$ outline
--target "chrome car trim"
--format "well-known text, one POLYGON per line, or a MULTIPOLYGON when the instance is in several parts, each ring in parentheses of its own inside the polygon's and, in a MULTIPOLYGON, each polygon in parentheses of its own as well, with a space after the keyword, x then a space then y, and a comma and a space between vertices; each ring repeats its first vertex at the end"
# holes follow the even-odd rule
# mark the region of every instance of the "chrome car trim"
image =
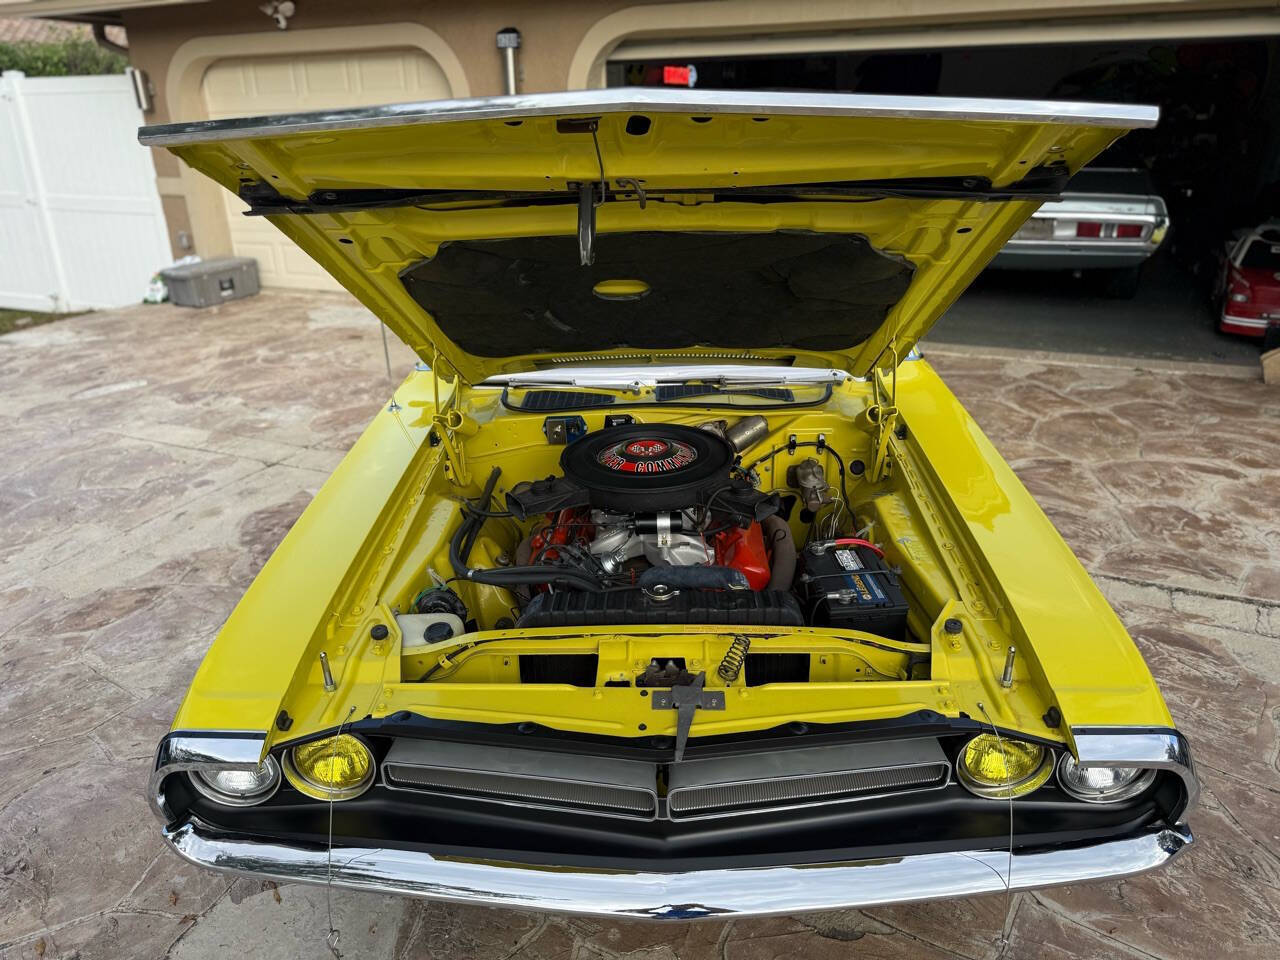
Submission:
POLYGON ((1035 249, 1040 248, 1049 252, 1090 254, 1103 251, 1127 252, 1140 251, 1149 254, 1159 248, 1148 240, 1138 239, 1131 240, 1108 238, 1099 240, 1088 238, 1063 238, 1058 240, 1048 239, 1023 239, 1007 241, 1004 249, 1013 248, 1023 252, 1020 248, 1035 249))
POLYGON ((707 364, 656 365, 624 365, 572 367, 568 366, 510 374, 499 374, 481 381, 477 386, 486 387, 532 388, 550 386, 590 387, 632 391, 666 385, 708 380, 725 386, 769 384, 788 385, 805 385, 839 383, 852 378, 846 371, 834 369, 716 363, 712 375, 707 364))
POLYGON ((251 769, 257 767, 263 757, 267 735, 266 731, 177 731, 166 736, 159 744, 149 783, 147 796, 152 810, 162 822, 169 823, 175 818, 165 803, 163 784, 165 779, 172 774, 198 768, 211 770, 224 769, 251 769))
POLYGON ((1160 115, 1157 107, 1139 105, 1033 100, 715 90, 685 90, 654 88, 617 88, 451 100, 441 100, 219 120, 175 123, 142 127, 138 139, 144 145, 161 146, 403 125, 612 112, 678 113, 911 118, 1067 124, 1127 128, 1154 127, 1160 115))
POLYGON ((1182 780, 1187 796, 1186 805, 1180 816, 1196 803, 1199 791, 1199 784, 1187 739, 1177 730, 1162 728, 1134 727, 1071 727, 1071 734, 1077 761, 1083 765, 1114 767, 1138 767, 1172 771, 1182 780))
MULTIPOLYGON (((465 858, 436 857, 424 852, 383 848, 307 846, 231 836, 194 818, 165 831, 165 837, 179 854, 198 866, 292 882, 331 883, 353 889, 480 905, 636 919, 673 920, 787 914, 971 896, 1004 891, 1011 857, 1007 849, 935 853, 807 865, 719 869, 666 873, 521 864, 465 858)), ((1133 834, 1095 843, 1014 851, 1009 889, 1022 890, 1134 875, 1162 866, 1194 841, 1188 827, 1153 826, 1133 834)))
POLYGON ((1238 316, 1224 313, 1220 322, 1252 328, 1264 329, 1268 326, 1270 321, 1265 318, 1251 318, 1238 316))

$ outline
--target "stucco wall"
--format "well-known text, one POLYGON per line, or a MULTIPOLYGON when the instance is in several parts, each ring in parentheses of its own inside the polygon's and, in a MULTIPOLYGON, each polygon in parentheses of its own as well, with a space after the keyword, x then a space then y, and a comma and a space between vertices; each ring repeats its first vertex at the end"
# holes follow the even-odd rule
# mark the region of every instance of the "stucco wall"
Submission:
MULTIPOLYGON (((143 8, 124 12, 134 65, 148 72, 157 88, 156 122, 186 118, 173 117, 161 88, 167 83, 167 67, 178 48, 194 38, 259 33, 269 35, 351 25, 418 23, 433 30, 455 52, 465 71, 472 96, 494 95, 503 92, 502 66, 494 40, 497 30, 509 25, 521 30, 524 46, 521 52, 523 90, 564 89, 569 64, 588 29, 605 15, 631 5, 623 0, 559 0, 542 4, 531 0, 507 0, 501 4, 387 0, 355 5, 346 0, 304 0, 283 33, 251 3, 233 4, 219 2, 177 7, 143 8)), ((396 42, 394 31, 388 32, 388 41, 396 42)))
MULTIPOLYGON (((552 4, 514 0, 501 4, 390 1, 356 5, 345 0, 305 0, 283 32, 253 4, 213 3, 131 10, 124 13, 133 65, 147 72, 155 92, 155 109, 147 118, 152 123, 201 118, 203 107, 199 95, 200 76, 216 49, 223 55, 289 53, 307 45, 343 44, 347 31, 334 37, 334 29, 359 27, 361 45, 422 46, 438 60, 453 59, 454 69, 446 68, 456 96, 496 95, 503 92, 502 63, 494 42, 497 30, 512 24, 521 30, 525 44, 520 57, 522 90, 548 90, 565 88, 568 65, 588 29, 597 19, 626 3, 565 0, 552 4), (420 25, 421 33, 406 29, 406 25, 420 25)), ((214 187, 195 179, 168 151, 156 150, 154 160, 172 237, 185 230, 194 240, 196 251, 206 256, 229 253, 230 241, 214 187)))
MULTIPOLYGON (((873 0, 702 0, 648 5, 621 0, 509 0, 461 3, 438 0, 371 0, 359 5, 346 0, 303 0, 283 32, 251 2, 213 2, 131 9, 124 12, 133 65, 147 72, 156 91, 151 123, 202 118, 201 75, 215 56, 296 52, 310 43, 340 44, 358 32, 360 45, 420 46, 441 61, 457 96, 482 96, 503 93, 502 62, 494 43, 495 32, 508 25, 520 29, 523 43, 519 58, 521 91, 532 92, 603 85, 603 62, 620 43, 651 38, 740 38, 744 48, 784 36, 820 39, 840 31, 866 38, 871 32, 994 24, 1025 25, 1047 41, 1069 21, 1073 39, 1105 39, 1120 21, 1131 29, 1172 16, 1222 20, 1245 13, 1276 17, 1275 0, 873 0)), ((158 181, 173 235, 188 230, 202 256, 229 252, 230 242, 215 190, 188 173, 166 151, 155 152, 158 181)))

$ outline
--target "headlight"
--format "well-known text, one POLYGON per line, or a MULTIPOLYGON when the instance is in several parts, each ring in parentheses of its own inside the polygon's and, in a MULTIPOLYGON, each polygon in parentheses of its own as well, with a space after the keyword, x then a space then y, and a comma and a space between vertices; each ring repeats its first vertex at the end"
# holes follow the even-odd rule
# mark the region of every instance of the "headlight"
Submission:
POLYGON ((374 775, 374 760, 367 746, 358 738, 349 734, 340 735, 310 742, 293 748, 284 754, 284 774, 292 786, 307 796, 322 800, 346 800, 359 796, 369 787, 374 775))
POLYGON ((998 738, 992 734, 981 734, 974 737, 965 745, 956 762, 957 778, 971 792, 983 798, 1002 799, 1024 796, 1039 788, 1048 780, 1053 770, 1053 757, 1051 752, 1037 744, 1005 737, 998 738))
POLYGON ((213 770, 209 771, 190 770, 190 781, 197 791, 214 802, 231 806, 251 806, 268 800, 278 787, 281 779, 280 769, 275 759, 268 756, 254 769, 213 770))
POLYGON ((1082 766, 1068 754, 1064 754, 1058 768, 1058 782, 1068 794, 1081 800, 1096 803, 1112 803, 1133 797, 1145 790, 1155 780, 1156 770, 1136 767, 1112 767, 1082 766))

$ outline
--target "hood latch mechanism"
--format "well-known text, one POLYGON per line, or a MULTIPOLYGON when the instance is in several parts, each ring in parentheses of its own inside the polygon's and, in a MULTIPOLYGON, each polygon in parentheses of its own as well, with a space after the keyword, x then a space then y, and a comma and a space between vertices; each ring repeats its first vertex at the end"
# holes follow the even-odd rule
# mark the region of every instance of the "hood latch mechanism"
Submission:
POLYGON ((688 682, 674 684, 669 691, 655 691, 651 701, 654 710, 677 710, 677 732, 674 757, 675 762, 680 762, 683 758, 696 710, 726 710, 726 696, 724 691, 709 691, 704 689, 706 678, 705 671, 701 671, 688 682))

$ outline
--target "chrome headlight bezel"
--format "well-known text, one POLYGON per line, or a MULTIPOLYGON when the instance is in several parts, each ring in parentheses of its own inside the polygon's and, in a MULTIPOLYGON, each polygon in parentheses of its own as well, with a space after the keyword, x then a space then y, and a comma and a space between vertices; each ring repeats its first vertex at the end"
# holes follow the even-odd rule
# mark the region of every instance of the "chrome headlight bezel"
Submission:
POLYGON ((1158 771, 1153 768, 1145 768, 1133 766, 1105 767, 1107 769, 1130 769, 1139 771, 1137 776, 1120 787, 1106 794, 1088 793, 1070 783, 1063 771, 1069 766, 1102 766, 1100 765, 1082 765, 1069 753, 1063 753, 1056 766, 1056 779, 1060 788, 1070 796, 1083 802, 1095 804, 1109 804, 1123 802, 1143 793, 1152 785, 1158 771))
POLYGON ((269 775, 269 779, 266 785, 252 792, 234 792, 219 787, 210 779, 221 773, 240 772, 241 768, 221 767, 205 769, 194 767, 188 771, 188 779, 194 789, 205 798, 224 806, 241 807, 255 806, 269 800, 278 790, 282 781, 282 774, 280 766, 273 756, 267 755, 259 764, 260 769, 265 768, 269 775))

